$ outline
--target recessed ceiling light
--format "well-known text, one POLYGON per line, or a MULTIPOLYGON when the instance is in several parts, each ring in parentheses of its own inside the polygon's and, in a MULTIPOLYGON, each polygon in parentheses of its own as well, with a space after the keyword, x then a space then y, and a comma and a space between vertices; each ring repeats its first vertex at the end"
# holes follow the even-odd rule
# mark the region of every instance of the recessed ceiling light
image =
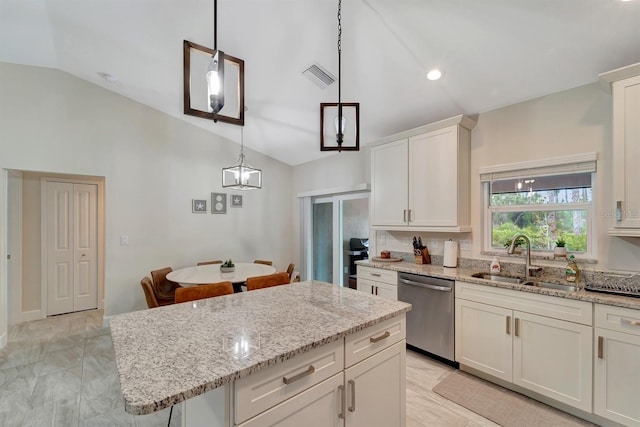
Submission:
POLYGON ((441 71, 437 69, 433 69, 427 73, 427 78, 432 81, 440 79, 442 75, 442 73, 441 71))
POLYGON ((97 74, 106 81, 111 84, 115 84, 118 83, 118 79, 112 75, 102 72, 98 72, 97 74))

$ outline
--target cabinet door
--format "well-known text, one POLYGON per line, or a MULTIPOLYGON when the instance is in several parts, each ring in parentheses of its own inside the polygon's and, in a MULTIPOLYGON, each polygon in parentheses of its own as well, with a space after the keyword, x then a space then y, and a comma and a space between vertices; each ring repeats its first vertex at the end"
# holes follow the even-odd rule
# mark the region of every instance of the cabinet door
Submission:
POLYGON ((433 226, 437 227, 458 225, 458 126, 453 126, 415 137, 409 138, 409 176, 408 180, 410 219, 410 226, 433 226))
POLYGON ((617 332, 599 328, 595 328, 595 335, 594 350, 595 354, 594 371, 594 413, 627 426, 640 426, 640 405, 638 405, 638 396, 640 396, 640 336, 617 332))
POLYGON ((390 285, 385 283, 377 282, 376 285, 376 289, 374 290, 374 294, 393 300, 398 300, 397 285, 390 285))
POLYGON ((371 204, 371 226, 385 225, 390 226, 402 226, 407 225, 408 193, 407 187, 408 171, 408 144, 406 138, 398 141, 374 147, 371 150, 372 163, 371 168, 372 183, 371 204))
POLYGON ((640 228, 640 193, 636 190, 640 184, 640 170, 637 166, 637 161, 640 157, 640 96, 640 75, 613 83, 613 185, 615 202, 620 201, 621 207, 622 221, 616 221, 616 227, 640 228))
POLYGON ((513 339, 512 310, 465 300, 456 299, 455 347, 456 361, 463 365, 474 368, 506 381, 512 382, 512 345, 513 339))
POLYGON ((363 292, 370 294, 374 294, 374 290, 375 288, 376 282, 366 279, 358 278, 357 285, 357 290, 363 292))
POLYGON ((344 420, 340 418, 343 407, 343 394, 342 387, 344 375, 342 372, 299 394, 239 425, 239 427, 298 427, 302 426, 309 427, 338 427, 344 425, 344 420))
POLYGON ((405 373, 406 361, 406 341, 403 340, 386 349, 358 363, 345 371, 345 385, 346 427, 387 427, 391 426, 404 427, 406 414, 405 405, 406 383, 405 373))
POLYGON ((514 312, 513 383, 569 405, 591 413, 592 391, 592 327, 517 311, 514 312))

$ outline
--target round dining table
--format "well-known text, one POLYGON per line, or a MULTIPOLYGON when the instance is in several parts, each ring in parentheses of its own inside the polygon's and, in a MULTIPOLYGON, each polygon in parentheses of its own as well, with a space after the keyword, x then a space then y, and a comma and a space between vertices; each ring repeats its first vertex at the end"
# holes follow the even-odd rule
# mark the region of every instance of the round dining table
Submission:
POLYGON ((188 267, 175 270, 167 274, 166 278, 171 281, 179 283, 182 287, 194 286, 200 284, 207 284, 225 281, 229 281, 233 283, 235 292, 241 291, 240 287, 246 280, 249 277, 259 276, 272 274, 276 272, 276 268, 269 265, 254 263, 235 263, 235 271, 230 273, 224 273, 220 271, 221 264, 212 264, 188 267))

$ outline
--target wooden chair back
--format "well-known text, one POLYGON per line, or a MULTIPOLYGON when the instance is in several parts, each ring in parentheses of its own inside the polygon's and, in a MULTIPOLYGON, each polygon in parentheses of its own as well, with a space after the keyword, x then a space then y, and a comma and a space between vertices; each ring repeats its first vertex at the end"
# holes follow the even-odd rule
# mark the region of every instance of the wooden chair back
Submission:
POLYGON ((248 291, 281 285, 288 284, 290 280, 289 278, 289 274, 285 272, 280 272, 274 274, 268 275, 251 277, 247 278, 246 283, 247 289, 248 291))
POLYGON ((177 288, 175 294, 175 302, 178 303, 220 296, 234 293, 232 282, 228 281, 216 283, 177 288))
POLYGON ((166 279, 167 274, 174 270, 170 267, 166 267, 161 269, 151 271, 151 275, 153 280, 153 284, 155 292, 160 304, 162 305, 162 302, 159 300, 169 300, 173 303, 175 296, 175 289, 182 287, 177 283, 166 279))
POLYGON ((174 301, 163 300, 161 304, 157 297, 151 279, 146 276, 141 280, 141 286, 144 292, 148 308, 155 308, 164 305, 172 304, 174 301))
POLYGON ((295 265, 294 263, 290 263, 287 269, 287 273, 289 276, 289 282, 291 283, 293 279, 293 275, 295 267, 295 265))
POLYGON ((217 264, 221 264, 224 262, 221 260, 212 260, 214 261, 209 261, 199 262, 198 261, 197 266, 206 265, 217 264))
POLYGON ((273 262, 268 260, 262 260, 256 259, 258 260, 254 260, 254 263, 267 265, 272 266, 273 264, 273 262))

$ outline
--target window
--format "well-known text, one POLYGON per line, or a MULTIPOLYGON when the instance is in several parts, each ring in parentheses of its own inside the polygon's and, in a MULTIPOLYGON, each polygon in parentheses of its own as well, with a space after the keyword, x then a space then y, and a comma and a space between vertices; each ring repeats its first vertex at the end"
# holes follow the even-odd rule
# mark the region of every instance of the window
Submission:
POLYGON ((532 167, 529 162, 512 165, 504 165, 481 170, 481 180, 483 184, 485 207, 485 240, 484 247, 488 252, 508 246, 515 234, 526 234, 531 241, 532 251, 553 251, 557 240, 564 240, 568 251, 589 255, 593 255, 592 240, 593 195, 592 178, 595 171, 595 153, 592 160, 578 161, 573 156, 570 161, 554 161, 538 162, 532 167))

